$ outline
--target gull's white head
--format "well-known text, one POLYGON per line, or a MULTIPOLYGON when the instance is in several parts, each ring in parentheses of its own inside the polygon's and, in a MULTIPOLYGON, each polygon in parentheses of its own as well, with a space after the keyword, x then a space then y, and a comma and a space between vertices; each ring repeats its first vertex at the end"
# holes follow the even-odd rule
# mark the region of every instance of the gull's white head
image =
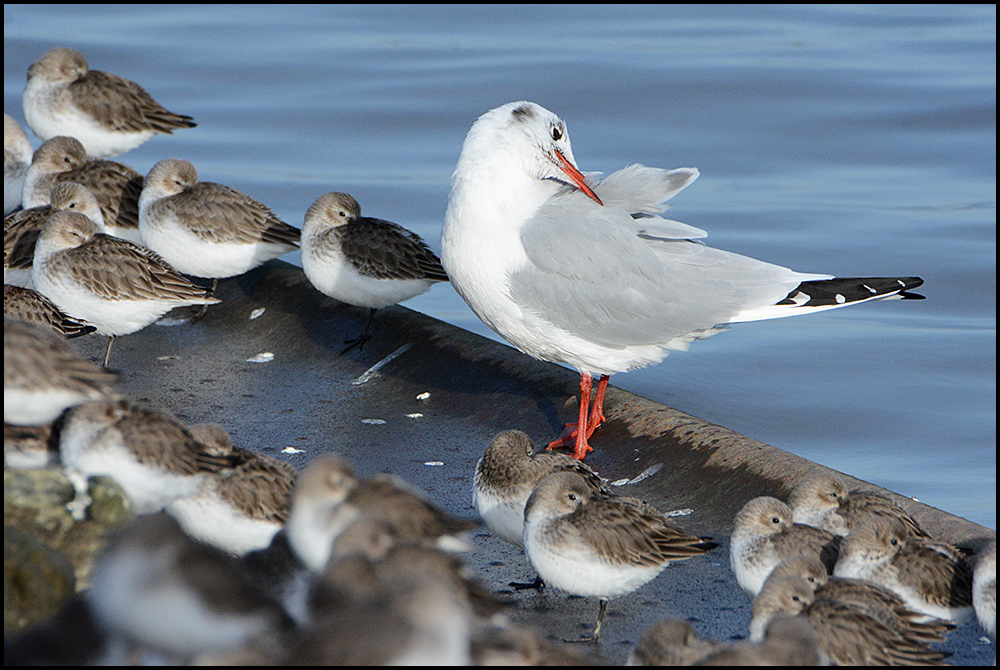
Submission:
POLYGON ((452 180, 452 186, 441 235, 441 260, 454 288, 485 323, 511 341, 521 341, 524 327, 520 320, 520 308, 512 304, 508 292, 508 278, 512 270, 529 262, 519 231, 549 200, 561 194, 598 208, 603 205, 576 167, 565 123, 554 114, 534 103, 522 101, 507 104, 487 112, 473 124, 466 137, 452 180))
POLYGON ((480 175, 490 183, 496 184, 522 176, 541 181, 549 180, 575 186, 600 204, 600 201, 576 166, 565 122, 553 113, 532 102, 521 101, 509 103, 485 113, 474 123, 465 140, 454 178, 455 182, 480 175))

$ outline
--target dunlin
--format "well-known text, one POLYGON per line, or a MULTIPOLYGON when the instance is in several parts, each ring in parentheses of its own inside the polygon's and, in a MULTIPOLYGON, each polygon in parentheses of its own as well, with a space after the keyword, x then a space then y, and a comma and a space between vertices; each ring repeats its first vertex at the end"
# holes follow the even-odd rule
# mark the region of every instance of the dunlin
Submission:
POLYGON ((200 181, 195 167, 186 160, 166 159, 157 163, 147 175, 139 203, 139 228, 144 244, 159 254, 178 271, 193 276, 216 280, 242 274, 269 260, 299 248, 301 231, 281 221, 268 207, 237 190, 217 183, 200 181))
POLYGON ((786 575, 794 575, 805 579, 813 590, 816 599, 825 598, 850 605, 880 621, 902 635, 927 643, 945 642, 948 633, 955 626, 936 619, 928 621, 924 615, 908 607, 903 599, 890 590, 866 580, 828 576, 826 568, 816 556, 801 554, 783 560, 769 575, 768 580, 777 580, 786 575))
POLYGON ((291 664, 314 665, 468 665, 473 615, 449 579, 431 571, 415 569, 404 575, 379 582, 375 593, 346 603, 314 621, 288 659, 291 664))
POLYGON ((730 546, 731 566, 741 588, 752 598, 758 594, 767 576, 782 560, 800 553, 816 554, 830 570, 836 562, 838 539, 829 532, 793 522, 791 509, 778 499, 764 496, 753 499, 747 503, 736 516, 730 546))
POLYGON ((101 231, 105 230, 102 213, 95 197, 85 186, 71 182, 63 182, 55 185, 52 190, 49 204, 18 211, 4 218, 4 283, 33 288, 32 271, 35 244, 42 227, 53 214, 59 211, 76 211, 86 216, 96 224, 101 231))
POLYGON ((36 426, 51 423, 68 408, 89 401, 102 399, 114 394, 111 384, 116 377, 77 355, 65 339, 44 326, 4 316, 4 423, 26 426, 36 426))
POLYGON ((994 540, 989 546, 978 555, 973 578, 973 598, 974 608, 980 625, 994 643, 996 643, 996 541, 994 540))
POLYGON ((666 619, 653 624, 644 631, 628 659, 628 666, 691 666, 699 664, 711 655, 726 648, 726 644, 712 639, 700 638, 694 628, 688 621, 679 619, 666 619))
POLYGON ((152 323, 172 309, 179 306, 216 304, 218 300, 179 274, 156 254, 126 240, 101 233, 94 223, 80 213, 64 211, 56 214, 44 225, 36 245, 33 267, 33 278, 36 288, 64 311, 95 326, 99 333, 110 337, 103 365, 107 367, 113 342, 117 336, 133 333, 152 323))
POLYGON ((68 338, 78 337, 96 331, 95 327, 80 320, 70 316, 63 312, 48 298, 33 289, 15 285, 4 284, 4 316, 47 326, 64 336, 68 338))
POLYGON ((836 474, 822 473, 813 476, 796 486, 788 500, 795 522, 818 527, 840 536, 845 536, 853 529, 869 518, 877 516, 884 516, 899 519, 914 536, 930 537, 908 513, 885 496, 872 491, 849 489, 847 482, 836 474))
POLYGON ((17 121, 5 113, 4 118, 4 166, 5 186, 4 217, 21 206, 23 185, 27 171, 32 159, 33 149, 24 130, 17 121))
POLYGON ((47 468, 59 463, 57 436, 53 434, 53 424, 46 424, 39 426, 20 426, 4 422, 4 467, 9 468, 27 470, 47 468))
POLYGON ((812 587, 804 580, 791 574, 768 582, 755 599, 751 608, 750 641, 761 642, 769 625, 776 617, 802 615, 817 632, 820 646, 832 662, 838 665, 911 665, 918 664, 943 665, 943 654, 931 649, 929 645, 915 641, 899 633, 853 606, 825 598, 815 598, 812 587))
POLYGON ((86 478, 96 475, 110 476, 122 487, 137 514, 150 514, 160 511, 173 500, 197 494, 209 473, 217 473, 234 465, 233 457, 212 454, 171 414, 135 405, 126 400, 103 400, 77 406, 65 416, 60 437, 60 457, 67 474, 82 495, 86 491, 86 478))
POLYGON ((819 637, 815 630, 805 618, 798 616, 783 616, 772 620, 768 625, 762 641, 758 643, 744 642, 726 646, 702 660, 700 665, 711 666, 825 666, 830 664, 828 657, 821 647, 819 637))
POLYGON ((279 602, 289 617, 301 626, 309 625, 310 615, 308 603, 310 590, 317 575, 309 570, 299 559, 290 546, 286 529, 282 528, 273 537, 270 545, 263 549, 250 551, 238 558, 242 572, 256 585, 272 599, 279 602))
POLYGON ((494 436, 477 464, 474 478, 473 503, 478 513, 492 533, 504 541, 519 547, 523 547, 524 509, 528 499, 538 484, 550 475, 559 472, 576 472, 597 492, 603 489, 602 480, 589 466, 567 455, 549 451, 535 452, 535 445, 527 434, 519 430, 505 430, 494 436))
MULTIPOLYGON (((528 498, 540 482, 555 472, 574 472, 582 476, 596 491, 605 490, 601 479, 589 466, 567 455, 549 451, 535 452, 535 446, 528 435, 518 430, 507 430, 497 434, 490 442, 482 458, 478 461, 474 477, 473 503, 481 518, 493 534, 513 545, 523 548, 524 509, 528 498)), ((538 575, 533 582, 511 582, 510 586, 518 590, 544 587, 544 581, 538 575)))
POLYGON ((83 145, 73 137, 57 136, 43 143, 35 153, 24 184, 23 199, 25 208, 49 204, 52 189, 58 184, 64 182, 80 183, 92 193, 100 206, 106 232, 136 243, 143 243, 138 229, 139 217, 139 199, 143 186, 143 176, 125 164, 106 160, 88 158, 83 145))
POLYGON ((850 533, 844 540, 833 574, 838 577, 864 579, 885 587, 899 595, 910 608, 929 616, 959 625, 969 620, 973 614, 972 590, 973 574, 968 562, 956 548, 946 543, 912 536, 899 520, 888 518, 875 518, 867 521, 850 533))
POLYGON ((240 573, 233 558, 214 548, 187 537, 174 519, 163 513, 138 518, 111 539, 98 558, 91 577, 91 586, 86 598, 88 607, 101 628, 109 634, 150 653, 164 661, 184 664, 203 654, 219 654, 267 639, 279 638, 285 620, 280 608, 260 594, 240 573))
POLYGON ((513 666, 566 666, 603 665, 607 662, 598 656, 586 654, 580 649, 549 639, 544 631, 534 626, 518 624, 505 620, 501 620, 485 626, 478 626, 473 632, 470 651, 471 657, 471 665, 478 666, 508 667, 513 666))
POLYGON ((235 447, 225 429, 217 424, 197 424, 188 427, 191 434, 212 455, 233 459, 232 467, 208 474, 197 493, 171 502, 166 509, 191 537, 236 555, 266 548, 284 525, 290 504, 290 494, 298 473, 291 465, 255 451, 235 447))
POLYGON ((718 545, 687 533, 674 526, 657 510, 598 492, 580 475, 570 472, 562 472, 548 476, 531 494, 525 507, 524 549, 529 560, 545 583, 579 596, 598 596, 601 600, 600 613, 591 640, 598 639, 608 599, 634 591, 657 576, 670 562, 703 554, 718 545))
POLYGON ((319 197, 307 211, 302 232, 302 265, 307 278, 321 292, 342 302, 370 309, 369 318, 360 337, 349 342, 361 346, 368 337, 368 331, 377 309, 401 302, 426 292, 435 283, 448 280, 437 256, 418 235, 394 223, 380 219, 361 216, 361 207, 353 197, 345 193, 332 192, 319 197))
POLYGON ((292 494, 292 507, 285 527, 290 545, 300 560, 315 573, 321 572, 329 559, 334 540, 351 524, 362 517, 383 522, 399 537, 431 541, 442 548, 456 550, 471 548, 465 534, 477 524, 456 518, 426 500, 421 494, 392 476, 382 475, 359 480, 347 460, 336 456, 322 456, 313 460, 301 473, 292 494))
POLYGON ((458 553, 442 551, 428 542, 398 536, 389 524, 368 518, 362 518, 349 526, 334 542, 330 560, 311 588, 309 603, 314 617, 341 603, 366 597, 377 590, 378 585, 417 572, 430 574, 451 584, 462 601, 479 620, 485 620, 504 611, 506 605, 489 591, 458 553))
POLYGON ((138 84, 114 74, 89 69, 87 59, 75 49, 60 47, 47 52, 29 68, 26 87, 23 96, 23 109, 28 126, 43 141, 59 135, 74 136, 83 143, 89 155, 101 158, 116 156, 139 146, 159 133, 171 134, 173 130, 196 126, 191 117, 176 114, 163 108, 138 84))

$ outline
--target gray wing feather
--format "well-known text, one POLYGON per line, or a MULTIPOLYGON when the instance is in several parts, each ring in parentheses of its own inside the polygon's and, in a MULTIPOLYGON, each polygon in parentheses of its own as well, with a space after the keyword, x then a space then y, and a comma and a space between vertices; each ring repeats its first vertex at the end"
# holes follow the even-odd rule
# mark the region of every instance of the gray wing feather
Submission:
POLYGON ((521 238, 530 263, 510 275, 511 297, 522 306, 561 328, 602 345, 616 347, 643 344, 660 344, 723 324, 742 311, 771 304, 782 299, 803 280, 813 277, 751 258, 711 248, 680 235, 684 228, 671 228, 671 221, 657 217, 633 220, 631 210, 640 209, 649 215, 655 209, 654 197, 670 197, 697 176, 697 171, 669 171, 633 166, 611 176, 595 189, 605 203, 604 208, 578 191, 567 190, 549 200, 521 229, 521 238), (664 229, 657 236, 646 233, 649 221, 664 229))

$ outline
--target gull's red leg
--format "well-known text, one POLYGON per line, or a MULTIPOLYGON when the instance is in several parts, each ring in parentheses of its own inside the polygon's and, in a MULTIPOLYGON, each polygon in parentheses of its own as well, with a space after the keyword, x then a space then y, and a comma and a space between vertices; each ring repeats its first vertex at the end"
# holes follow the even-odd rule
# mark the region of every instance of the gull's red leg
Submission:
MULTIPOLYGON (((587 373, 581 373, 579 413, 578 422, 566 424, 562 435, 548 444, 547 449, 572 446, 574 450, 572 455, 580 460, 593 449, 588 445, 587 440, 593 432, 593 428, 589 428, 588 417, 588 412, 593 384, 593 378, 587 373), (584 429, 580 430, 581 425, 584 429)), ((603 397, 600 393, 601 386, 599 382, 599 394, 603 405, 603 397)), ((601 414, 598 423, 604 418, 601 414)), ((605 388, 607 382, 602 380, 605 388)))
POLYGON ((596 394, 594 400, 593 407, 590 411, 589 422, 587 428, 587 438, 591 437, 593 433, 602 423, 606 422, 606 418, 603 413, 603 404, 610 376, 605 374, 600 377, 596 394))
POLYGON ((576 434, 576 438, 572 455, 575 459, 582 460, 588 452, 593 451, 587 442, 593 430, 587 430, 588 426, 588 412, 593 384, 593 379, 588 373, 582 373, 580 385, 580 406, 576 434))

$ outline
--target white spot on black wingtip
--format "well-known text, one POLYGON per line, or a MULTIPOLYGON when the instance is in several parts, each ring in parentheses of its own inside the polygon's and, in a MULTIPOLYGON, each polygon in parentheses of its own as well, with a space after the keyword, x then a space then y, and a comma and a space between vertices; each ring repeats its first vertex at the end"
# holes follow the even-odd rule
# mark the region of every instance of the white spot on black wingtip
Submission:
POLYGON ((835 299, 838 304, 842 304, 846 303, 846 299, 843 295, 839 293, 835 295, 835 299))

